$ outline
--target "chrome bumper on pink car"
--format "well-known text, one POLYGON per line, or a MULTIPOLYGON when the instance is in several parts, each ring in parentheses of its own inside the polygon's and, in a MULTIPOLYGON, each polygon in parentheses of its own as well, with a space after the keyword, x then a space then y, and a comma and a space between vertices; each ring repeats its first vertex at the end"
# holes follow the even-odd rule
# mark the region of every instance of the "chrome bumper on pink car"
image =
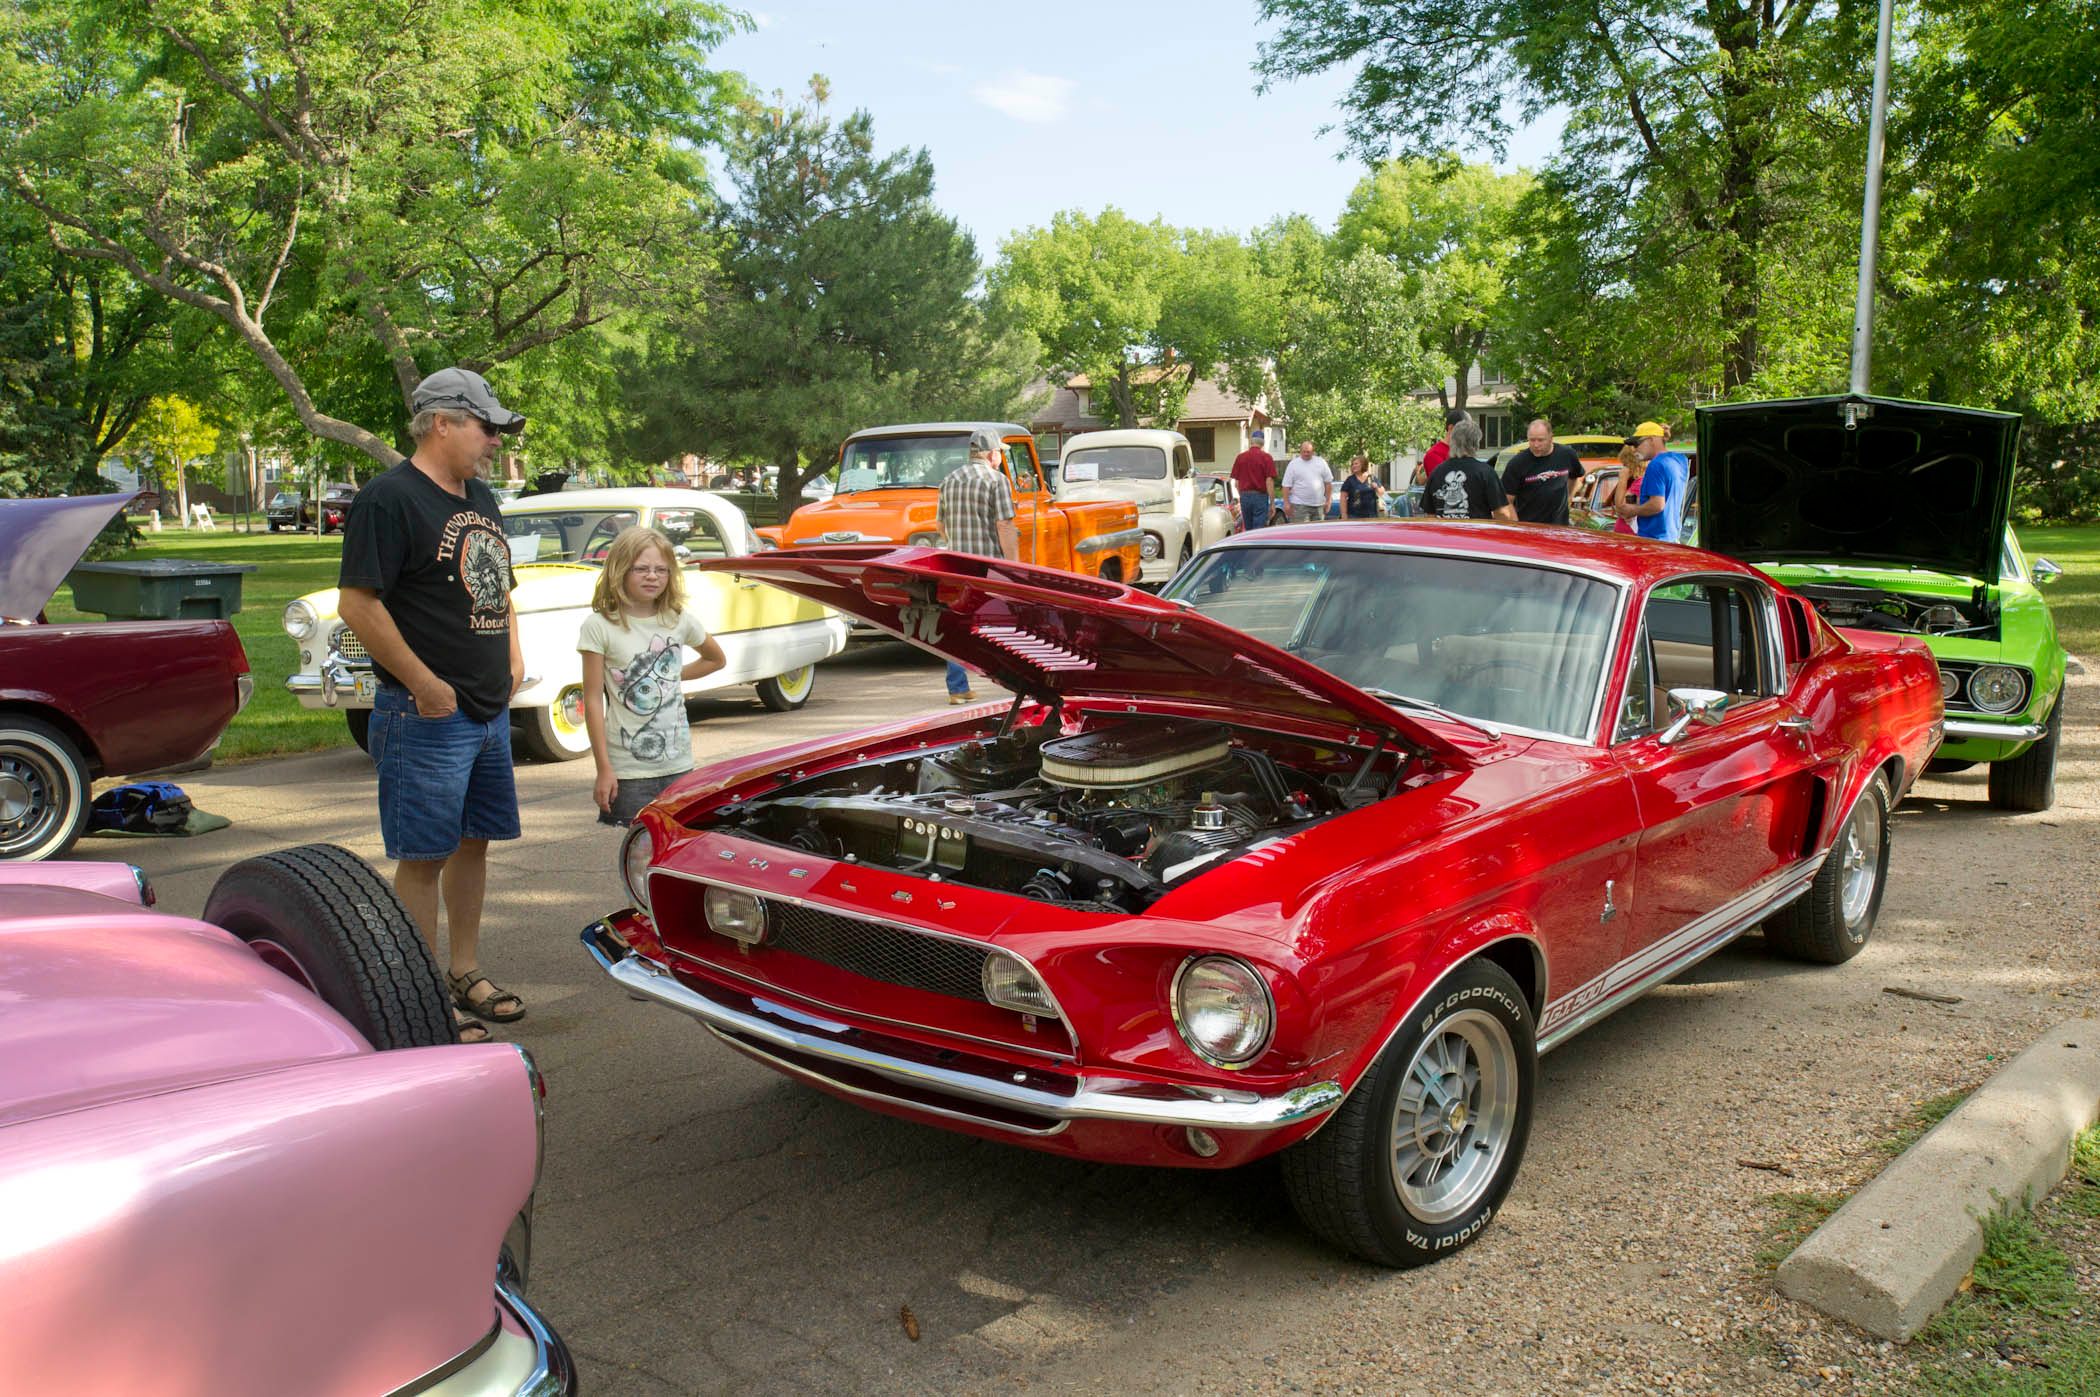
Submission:
POLYGON ((754 996, 714 994, 676 979, 664 966, 631 950, 607 919, 585 928, 580 939, 595 961, 630 994, 664 1004, 700 1021, 729 1045, 786 1072, 905 1107, 970 1118, 1022 1134, 1049 1135, 1080 1119, 1229 1131, 1268 1131, 1324 1115, 1340 1104, 1345 1094, 1338 1082, 1321 1080, 1270 1097, 1249 1091, 1124 1079, 1100 1079, 1036 1069, 1017 1073, 973 1071, 899 1055, 900 1043, 844 1023, 754 996), (861 1084, 873 1079, 895 1086, 896 1092, 869 1090, 861 1084), (983 1120, 971 1108, 988 1108, 999 1116, 983 1120))

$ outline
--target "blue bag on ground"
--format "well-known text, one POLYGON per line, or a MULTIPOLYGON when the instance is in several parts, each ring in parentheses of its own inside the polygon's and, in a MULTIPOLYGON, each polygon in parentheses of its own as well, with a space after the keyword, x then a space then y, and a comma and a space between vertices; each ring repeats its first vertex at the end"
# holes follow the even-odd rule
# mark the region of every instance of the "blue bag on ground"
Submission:
POLYGON ((168 834, 181 832, 189 822, 193 807, 190 799, 179 786, 169 782, 145 781, 115 787, 98 796, 92 804, 88 826, 89 831, 111 831, 146 834, 168 834))

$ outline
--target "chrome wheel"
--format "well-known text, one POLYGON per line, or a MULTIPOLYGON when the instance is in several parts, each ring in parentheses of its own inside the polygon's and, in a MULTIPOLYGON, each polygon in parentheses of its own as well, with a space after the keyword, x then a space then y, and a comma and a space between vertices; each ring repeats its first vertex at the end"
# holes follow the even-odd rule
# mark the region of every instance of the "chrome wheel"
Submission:
POLYGON ((1858 803, 1839 840, 1835 854, 1840 863, 1841 875, 1840 905, 1843 918, 1848 927, 1856 925, 1871 909, 1880 873, 1882 833, 1878 803, 1863 799, 1858 803))
POLYGON ((1421 1222, 1433 1224, 1455 1219, 1475 1206, 1494 1182, 1514 1136, 1519 1104, 1518 1057, 1506 1025, 1486 1012, 1467 1009, 1438 1024, 1409 1062, 1395 1105, 1391 1151, 1391 1182, 1406 1211, 1421 1222))
POLYGON ((71 844, 84 820, 89 796, 89 781, 68 744, 41 724, 0 729, 0 859, 43 859, 61 852, 71 844))

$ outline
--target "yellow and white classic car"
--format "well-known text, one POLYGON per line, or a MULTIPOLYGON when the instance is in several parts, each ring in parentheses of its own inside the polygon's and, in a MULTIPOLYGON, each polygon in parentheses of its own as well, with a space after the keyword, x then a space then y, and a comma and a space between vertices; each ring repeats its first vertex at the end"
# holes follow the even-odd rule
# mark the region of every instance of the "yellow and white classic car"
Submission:
MULTIPOLYGON (((834 611, 766 585, 695 569, 704 560, 755 553, 758 542, 741 510, 710 493, 673 488, 612 488, 530 495, 501 505, 504 527, 510 543, 516 584, 513 592, 528 683, 513 700, 513 724, 526 751, 545 760, 574 760, 590 750, 582 713, 582 671, 576 642, 606 551, 620 530, 639 523, 655 527, 671 538, 684 565, 688 604, 725 650, 724 669, 683 686, 687 695, 750 683, 768 710, 787 711, 802 706, 814 688, 814 664, 844 649, 847 623, 834 611)), ((329 588, 295 600, 284 610, 283 626, 299 649, 299 664, 286 686, 307 708, 342 708, 354 739, 363 747, 377 681, 365 649, 338 615, 338 591, 329 588)))

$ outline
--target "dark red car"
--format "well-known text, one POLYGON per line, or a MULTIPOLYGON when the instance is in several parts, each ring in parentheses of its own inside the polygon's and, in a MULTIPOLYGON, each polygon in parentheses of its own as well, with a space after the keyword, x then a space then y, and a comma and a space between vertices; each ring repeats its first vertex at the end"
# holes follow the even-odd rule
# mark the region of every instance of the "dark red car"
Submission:
POLYGON ((0 501, 0 861, 51 858, 69 848, 85 827, 95 777, 145 774, 196 763, 210 756, 225 729, 253 693, 246 655, 230 622, 171 620, 52 624, 43 620, 43 608, 98 532, 130 497, 103 495, 73 498, 0 501))
POLYGON ((818 600, 992 676, 1018 699, 731 761, 697 772, 645 812, 622 852, 633 906, 584 932, 590 951, 624 988, 691 1014, 728 1045, 786 1074, 891 1115, 1096 1161, 1219 1168, 1279 1152, 1300 1214, 1331 1242, 1382 1264, 1417 1265, 1465 1245, 1499 1209, 1526 1147, 1540 1054, 1759 925, 1780 952, 1831 964, 1855 955, 1873 930, 1888 862, 1889 817, 1939 740, 1942 709, 1933 660, 1911 637, 1841 633, 1759 572, 1698 550, 1572 529, 1369 521, 1242 533, 1198 556, 1157 599, 1093 579, 924 549, 808 548, 733 560, 729 570, 818 600))

